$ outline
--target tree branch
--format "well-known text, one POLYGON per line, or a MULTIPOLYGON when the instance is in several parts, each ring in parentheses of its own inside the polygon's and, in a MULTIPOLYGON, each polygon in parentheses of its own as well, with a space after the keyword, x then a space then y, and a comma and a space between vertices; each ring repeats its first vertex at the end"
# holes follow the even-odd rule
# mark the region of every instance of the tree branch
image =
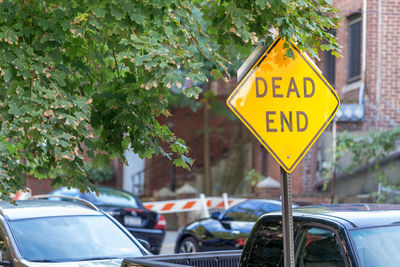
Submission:
POLYGON ((198 45, 194 38, 192 37, 194 36, 189 35, 189 40, 190 38, 200 52, 202 53, 205 58, 211 61, 212 61, 212 59, 208 57, 198 45))
POLYGON ((31 73, 30 88, 30 96, 32 100, 33 98, 33 93, 34 77, 35 73, 32 69, 31 73))
POLYGON ((115 51, 113 48, 113 53, 115 64, 115 68, 116 66, 117 73, 119 80, 121 79, 119 71, 119 69, 116 56, 115 51))
POLYGON ((48 78, 49 80, 52 84, 56 90, 58 95, 62 97, 64 97, 60 92, 57 87, 50 78, 48 78))

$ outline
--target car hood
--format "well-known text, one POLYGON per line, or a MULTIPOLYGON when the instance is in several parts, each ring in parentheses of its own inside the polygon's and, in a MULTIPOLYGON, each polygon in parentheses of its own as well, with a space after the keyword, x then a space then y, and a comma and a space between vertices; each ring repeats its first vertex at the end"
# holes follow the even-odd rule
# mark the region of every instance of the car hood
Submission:
POLYGON ((17 264, 17 266, 21 266, 40 267, 38 266, 45 267, 75 267, 90 267, 117 266, 121 266, 123 259, 111 259, 107 260, 102 260, 90 261, 70 262, 55 263, 35 262, 29 262, 29 264, 25 265, 26 264, 20 265, 17 264))

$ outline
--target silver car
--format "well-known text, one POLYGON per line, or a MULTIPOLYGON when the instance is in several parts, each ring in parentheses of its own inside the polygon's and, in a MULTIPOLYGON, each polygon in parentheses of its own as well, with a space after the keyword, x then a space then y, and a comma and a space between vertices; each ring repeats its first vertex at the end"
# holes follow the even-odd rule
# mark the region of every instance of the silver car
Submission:
POLYGON ((75 200, 79 202, 40 200, 19 201, 16 205, 8 203, 0 203, 0 243, 1 249, 0 266, 112 266, 120 266, 124 257, 140 256, 150 254, 147 250, 126 230, 114 219, 97 208, 93 204, 80 200, 75 200))

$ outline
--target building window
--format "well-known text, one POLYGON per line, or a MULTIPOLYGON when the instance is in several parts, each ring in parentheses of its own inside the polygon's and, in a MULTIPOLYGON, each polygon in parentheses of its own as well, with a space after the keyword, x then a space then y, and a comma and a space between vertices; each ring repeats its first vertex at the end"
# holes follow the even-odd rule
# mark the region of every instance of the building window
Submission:
MULTIPOLYGON (((335 87, 335 71, 336 57, 333 55, 332 55, 331 51, 324 51, 324 75, 327 81, 334 87, 335 87)), ((331 34, 335 36, 336 36, 336 30, 332 30, 331 34)))
POLYGON ((349 19, 349 49, 348 80, 349 83, 356 81, 360 79, 361 65, 361 17, 359 13, 351 15, 348 19, 349 19))

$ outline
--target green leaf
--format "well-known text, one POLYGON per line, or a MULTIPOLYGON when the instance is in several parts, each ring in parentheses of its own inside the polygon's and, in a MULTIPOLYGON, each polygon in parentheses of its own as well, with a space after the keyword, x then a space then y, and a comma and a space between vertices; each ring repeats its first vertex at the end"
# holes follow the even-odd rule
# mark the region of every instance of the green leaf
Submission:
POLYGON ((260 10, 264 10, 266 7, 268 2, 265 0, 257 0, 255 1, 257 5, 262 9, 260 10))
POLYGON ((289 58, 293 58, 294 60, 294 56, 295 56, 293 51, 292 48, 288 48, 285 52, 287 57, 289 58))
POLYGON ((110 9, 111 9, 111 15, 115 17, 117 20, 121 20, 125 15, 123 11, 119 7, 112 5, 110 9))
POLYGON ((110 164, 110 161, 108 156, 104 154, 100 153, 96 155, 93 160, 93 166, 96 168, 104 168, 110 164))
POLYGON ((6 82, 10 82, 12 78, 12 73, 8 70, 6 70, 4 76, 4 81, 6 82))
POLYGON ((106 10, 104 8, 100 7, 94 7, 93 10, 94 14, 98 17, 100 18, 104 18, 105 14, 106 14, 106 10))

